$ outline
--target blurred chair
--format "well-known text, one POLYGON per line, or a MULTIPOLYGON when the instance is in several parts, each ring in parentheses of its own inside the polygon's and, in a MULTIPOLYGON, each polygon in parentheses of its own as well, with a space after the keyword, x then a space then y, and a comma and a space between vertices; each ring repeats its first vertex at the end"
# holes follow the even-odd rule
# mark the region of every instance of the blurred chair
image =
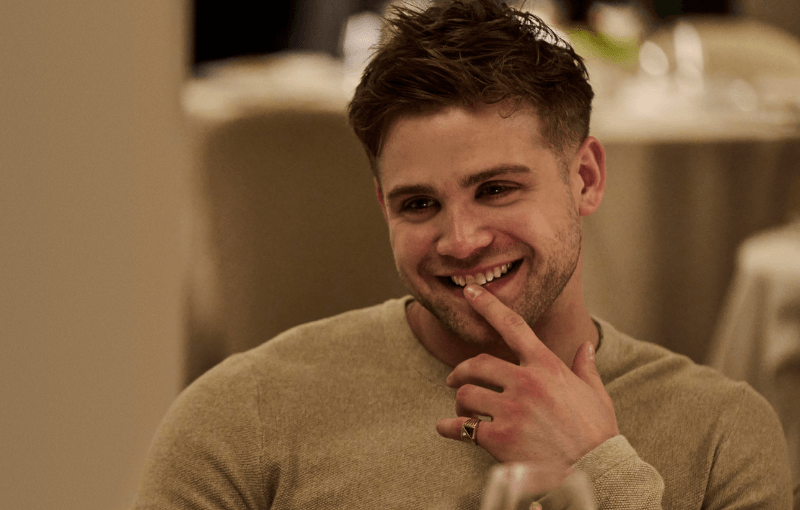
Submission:
POLYGON ((758 391, 773 405, 781 420, 789 447, 794 480, 800 484, 800 220, 791 224, 753 236, 744 242, 738 252, 736 272, 709 351, 708 364, 734 379, 746 381, 758 391))
POLYGON ((224 63, 206 70, 205 77, 188 84, 184 100, 195 144, 195 201, 190 275, 187 287, 187 358, 186 377, 187 383, 230 354, 255 347, 291 326, 369 305, 406 293, 396 274, 386 228, 375 195, 370 170, 362 148, 348 126, 344 112, 348 96, 344 88, 344 74, 339 62, 323 56, 289 54, 254 60, 224 63))

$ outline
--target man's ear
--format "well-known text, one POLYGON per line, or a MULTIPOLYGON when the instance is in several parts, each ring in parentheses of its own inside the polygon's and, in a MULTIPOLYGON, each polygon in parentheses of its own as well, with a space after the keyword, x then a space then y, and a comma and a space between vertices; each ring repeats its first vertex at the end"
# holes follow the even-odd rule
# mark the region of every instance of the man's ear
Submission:
POLYGON ((382 213, 386 222, 388 223, 388 219, 386 206, 381 185, 377 177, 373 177, 375 188, 376 195, 380 205, 382 213))
POLYGON ((600 141, 590 135, 584 141, 576 153, 571 170, 576 173, 574 181, 577 185, 576 190, 580 194, 575 196, 579 214, 586 217, 596 211, 600 204, 604 195, 606 180, 606 171, 605 150, 600 141))

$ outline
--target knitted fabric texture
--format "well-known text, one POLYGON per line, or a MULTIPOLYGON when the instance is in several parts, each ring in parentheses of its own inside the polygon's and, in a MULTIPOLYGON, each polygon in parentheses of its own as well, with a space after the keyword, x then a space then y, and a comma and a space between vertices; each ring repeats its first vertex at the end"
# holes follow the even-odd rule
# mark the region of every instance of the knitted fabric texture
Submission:
MULTIPOLYGON (((164 420, 151 449, 135 509, 362 509, 478 508, 486 474, 496 461, 481 448, 440 437, 434 429, 437 418, 453 416, 455 392, 443 382, 452 369, 431 356, 413 335, 404 316, 410 296, 294 328, 248 352, 232 356, 197 380, 179 396, 164 420)), ((591 480, 599 509, 790 509, 792 504, 786 447, 779 421, 766 401, 745 384, 732 382, 714 371, 657 346, 632 339, 599 320, 605 335, 595 361, 615 407, 621 435, 607 441, 575 463, 591 480)))

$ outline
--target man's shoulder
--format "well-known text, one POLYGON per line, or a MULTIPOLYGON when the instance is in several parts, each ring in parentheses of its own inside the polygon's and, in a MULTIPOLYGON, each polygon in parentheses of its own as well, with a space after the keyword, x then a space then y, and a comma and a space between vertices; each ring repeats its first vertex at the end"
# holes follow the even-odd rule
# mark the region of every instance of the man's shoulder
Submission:
POLYGON ((405 309, 408 297, 391 299, 379 304, 364 308, 352 310, 329 317, 299 325, 289 329, 250 351, 253 356, 288 354, 293 352, 309 350, 314 351, 320 348, 327 350, 339 348, 354 347, 360 342, 373 342, 376 337, 399 334, 407 327, 405 309))
POLYGON ((630 387, 635 386, 645 390, 650 387, 659 388, 662 393, 669 390, 678 391, 685 396, 695 392, 710 399, 742 399, 742 392, 752 396, 757 394, 747 385, 730 379, 710 367, 698 364, 687 356, 673 352, 662 346, 637 339, 619 331, 607 322, 599 321, 604 331, 604 339, 598 354, 598 368, 605 383, 630 387))
POLYGON ((604 341, 597 353, 597 365, 609 394, 614 402, 620 430, 641 459, 656 468, 665 483, 664 501, 666 506, 685 508, 690 500, 702 501, 710 493, 725 491, 727 481, 737 479, 731 486, 745 493, 763 489, 764 473, 772 473, 768 477, 775 487, 788 486, 782 471, 787 465, 785 440, 777 416, 767 401, 745 382, 731 380, 712 368, 695 363, 689 358, 657 345, 635 339, 616 330, 610 324, 600 322, 604 330, 604 341))
POLYGON ((389 349, 410 331, 405 320, 405 305, 409 297, 389 299, 383 303, 360 309, 352 310, 329 317, 295 326, 247 351, 230 356, 211 371, 218 377, 229 378, 245 372, 266 372, 282 373, 297 369, 297 365, 338 364, 347 363, 349 358, 370 355, 379 355, 380 349, 389 349))
POLYGON ((613 325, 600 319, 595 319, 600 325, 603 333, 603 337, 597 355, 597 365, 603 379, 606 383, 641 372, 660 368, 683 369, 690 368, 693 364, 689 358, 675 353, 662 346, 637 339, 616 329, 613 325))
POLYGON ((295 326, 258 346, 247 351, 231 355, 197 379, 190 387, 188 394, 215 394, 256 394, 260 386, 273 384, 284 385, 291 380, 303 381, 312 372, 319 374, 336 374, 339 367, 346 366, 354 368, 380 357, 382 352, 393 348, 401 341, 408 327, 405 321, 405 305, 407 297, 388 300, 378 305, 349 311, 330 317, 295 326))
POLYGON ((613 328, 610 324, 601 322, 605 335, 603 347, 598 351, 598 369, 609 393, 621 409, 629 408, 635 414, 648 414, 652 417, 664 415, 682 416, 684 421, 700 428, 707 426, 717 427, 722 424, 732 425, 742 414, 757 413, 761 421, 772 423, 778 420, 769 403, 747 383, 730 379, 713 368, 698 364, 688 357, 671 351, 665 347, 636 339, 613 328), (607 347, 606 357, 601 357, 602 350, 607 347))

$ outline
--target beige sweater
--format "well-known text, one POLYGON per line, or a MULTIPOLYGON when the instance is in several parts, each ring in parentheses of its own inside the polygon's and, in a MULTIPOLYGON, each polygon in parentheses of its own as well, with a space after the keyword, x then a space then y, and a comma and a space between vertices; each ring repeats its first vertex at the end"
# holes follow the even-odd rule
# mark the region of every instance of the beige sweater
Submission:
MULTIPOLYGON (((184 391, 172 406, 155 439, 135 509, 307 509, 330 508, 367 509, 478 508, 485 473, 496 462, 482 449, 440 437, 433 427, 439 417, 454 416, 454 391, 443 383, 451 369, 431 356, 415 338, 404 317, 408 297, 295 328, 253 350, 227 359, 184 391)), ((786 446, 778 420, 766 401, 744 383, 735 383, 662 348, 629 338, 602 321, 604 336, 596 363, 615 406, 621 434, 601 445, 576 463, 592 480, 599 509, 791 509, 791 494, 786 446)))

